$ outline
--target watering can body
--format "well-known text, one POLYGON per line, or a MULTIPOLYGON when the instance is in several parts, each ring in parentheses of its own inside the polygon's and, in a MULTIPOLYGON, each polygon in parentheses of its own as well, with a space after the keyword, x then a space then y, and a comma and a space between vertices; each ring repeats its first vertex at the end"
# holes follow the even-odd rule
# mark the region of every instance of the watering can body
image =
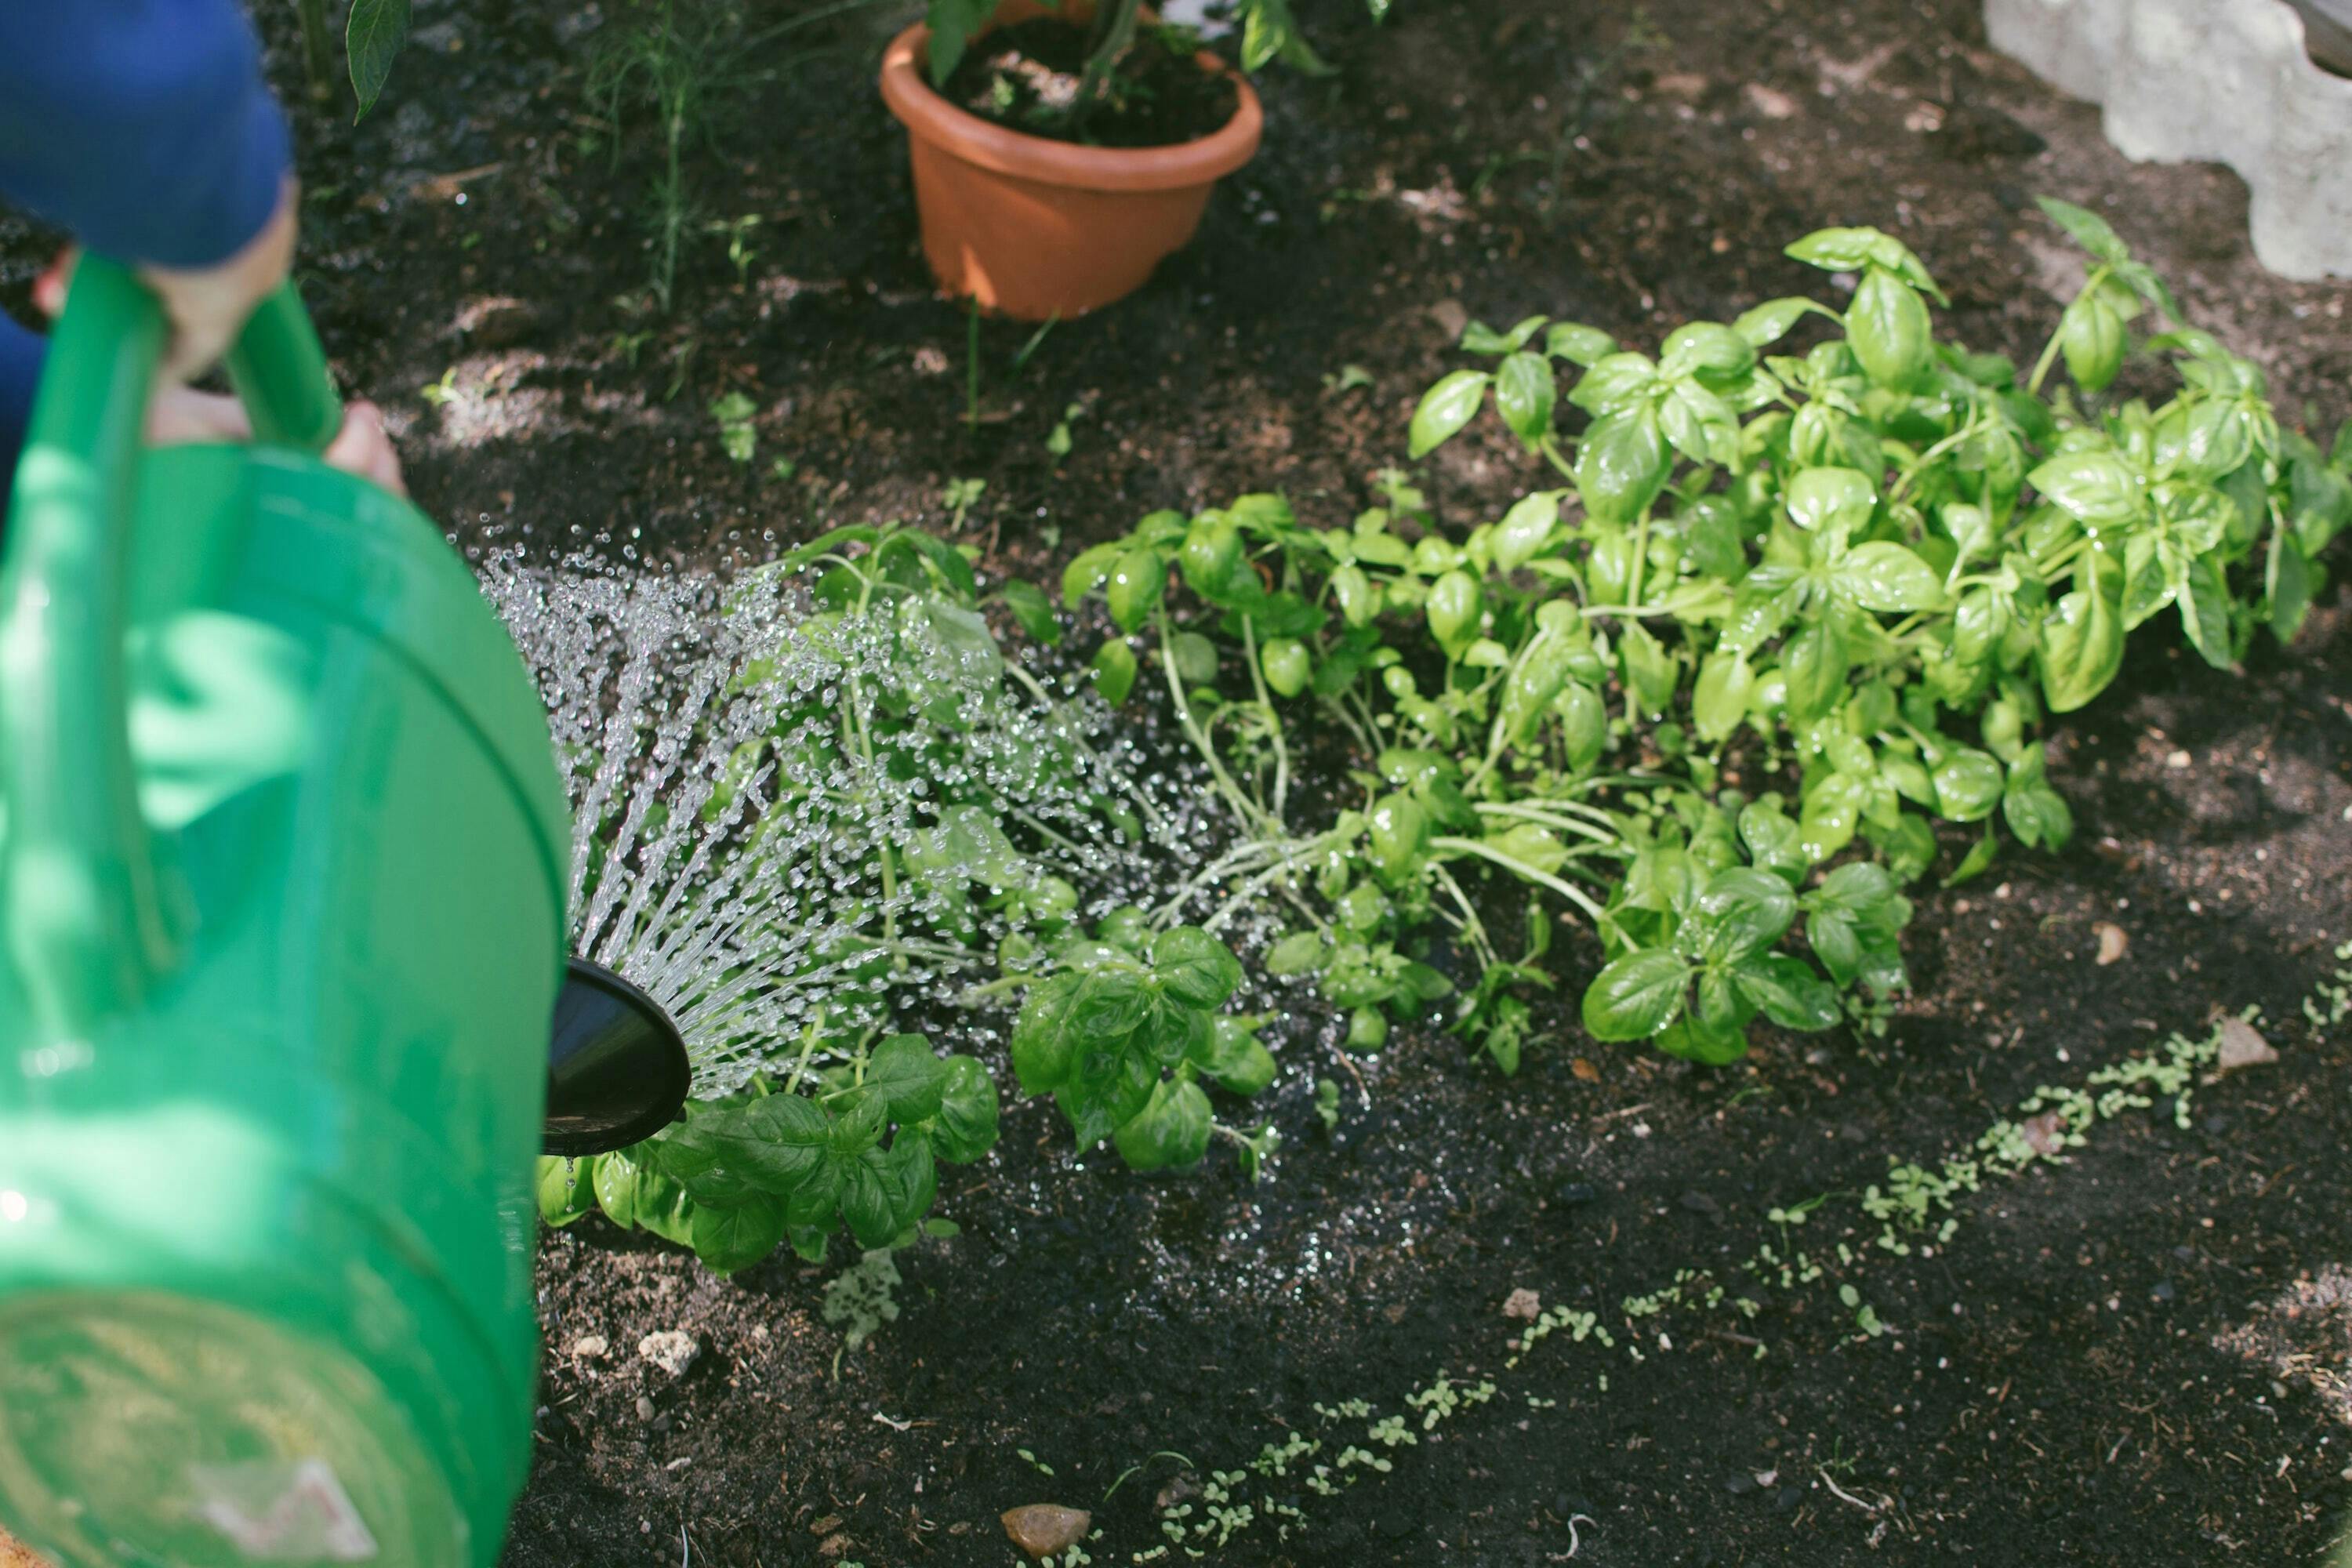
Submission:
POLYGON ((439 531, 404 504, 312 458, 336 417, 308 321, 288 292, 249 327, 231 366, 263 443, 138 450, 138 425, 163 329, 129 274, 87 259, 58 331, 17 483, 0 585, 0 1521, 63 1565, 265 1563, 490 1564, 528 1464, 536 1347, 529 1276, 550 1010, 562 974, 569 826, 541 708, 513 646, 439 531))

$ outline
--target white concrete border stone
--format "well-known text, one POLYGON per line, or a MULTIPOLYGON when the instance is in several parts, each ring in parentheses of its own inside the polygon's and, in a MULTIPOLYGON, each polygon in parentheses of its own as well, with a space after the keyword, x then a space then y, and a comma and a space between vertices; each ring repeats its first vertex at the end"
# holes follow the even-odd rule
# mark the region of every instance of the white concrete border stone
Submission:
POLYGON ((2252 189, 2250 226, 2254 252, 2266 268, 2287 278, 2352 277, 2352 80, 2323 71, 2306 53, 2303 17, 2284 0, 1985 0, 1986 28, 1993 45, 2071 94, 2103 105, 2106 138, 2134 161, 2217 160, 2231 165, 2252 189))

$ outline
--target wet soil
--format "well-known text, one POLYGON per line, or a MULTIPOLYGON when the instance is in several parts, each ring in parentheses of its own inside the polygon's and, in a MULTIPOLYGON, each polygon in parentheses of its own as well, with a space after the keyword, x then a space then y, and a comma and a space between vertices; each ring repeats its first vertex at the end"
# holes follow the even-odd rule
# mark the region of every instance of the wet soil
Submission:
POLYGON ((1071 114, 1080 96, 1089 37, 1084 30, 1055 19, 1039 19, 995 30, 972 46, 941 90, 951 102, 995 123, 1046 139, 1113 147, 1139 148, 1172 145, 1213 134, 1234 117, 1239 96, 1230 75, 1202 71, 1181 39, 1147 31, 1115 67, 1100 105, 1072 124, 1071 114))
MULTIPOLYGON (((1907 950, 1918 986, 1882 1039, 1773 1040, 1738 1068, 1712 1072, 1582 1040, 1564 1016, 1510 1081, 1429 1035, 1343 1068, 1328 1021, 1303 1017, 1269 1111, 1286 1141, 1270 1182, 1252 1187, 1229 1163, 1165 1180, 1071 1159, 1048 1106, 1009 1106, 1000 1150, 942 1193, 961 1234, 900 1256, 899 1316, 854 1352, 819 1310, 831 1269, 776 1262, 730 1281, 595 1220, 546 1240, 541 1270, 549 1354, 536 1466, 506 1559, 511 1564, 1004 1564, 1002 1510, 1050 1501, 1094 1510, 1093 1562, 1124 1563, 1161 1543, 1159 1501, 1205 1519, 1208 1486, 1292 1433, 1337 1437, 1313 1408, 1360 1398, 1388 1415, 1443 1371, 1499 1389, 1328 1499, 1292 1475, 1247 1485, 1259 1516, 1205 1560, 1232 1563, 2307 1563, 2336 1542, 2352 1501, 2342 1269, 2352 1261, 2352 1031, 2313 1027, 2299 1009, 2352 928, 2352 601, 2334 590, 2294 649, 2259 648, 2240 678, 2142 640, 2116 689, 2055 728, 2052 775, 2080 825, 2064 854, 2011 853, 1978 884, 1923 893, 1907 950), (2070 1158, 1960 1198, 1953 1237, 1903 1258, 1875 1252, 1853 1195, 1899 1160, 1961 1151, 2018 1100, 2252 1004, 2281 1059, 2200 1089, 2186 1130, 2163 1114, 2123 1116, 2070 1158), (1865 1259, 1740 1318, 1677 1317, 1609 1352, 1555 1335, 1514 1367, 1516 1289, 1624 1325, 1621 1300, 1788 1239, 1768 1213, 1831 1194, 1801 1240, 1865 1259), (635 1352, 667 1330, 695 1336, 701 1354, 674 1379, 635 1352), (1833 1288, 1849 1274, 1888 1333, 1867 1337, 1833 1288), (1310 1100, 1318 1075, 1346 1090, 1328 1134, 1310 1100), (2121 960, 2097 964, 2098 922, 2126 933, 2121 960)), ((371 118, 304 110, 305 283, 341 374, 388 405, 418 500, 468 546, 590 547, 657 564, 756 559, 834 523, 902 516, 979 544, 989 570, 1040 572, 1148 511, 1276 488, 1318 519, 1362 507, 1464 321, 1553 312, 1637 340, 1819 283, 1779 247, 1816 226, 1874 222, 1906 239, 1954 298, 1948 322, 1978 347, 2030 356, 2082 268, 2032 210, 2038 191, 2093 206, 2174 281, 2193 316, 2268 369, 2284 418, 2332 432, 2352 385, 2351 288, 2273 279, 2246 249, 2243 184, 2222 169, 2128 165, 2098 138, 2096 117, 1989 52, 1965 0, 1653 0, 1644 12, 1529 0, 1401 0, 1380 29, 1349 0, 1297 5, 1336 76, 1267 75, 1265 150, 1217 194, 1200 239, 1129 302, 1051 331, 980 322, 977 407, 967 404, 966 318, 934 299, 918 251, 901 135, 871 89, 879 43, 905 16, 858 13, 747 50, 682 153, 690 216, 671 310, 650 306, 647 205, 664 143, 642 112, 614 136, 583 90, 591 58, 643 9, 418 0, 415 37, 371 118), (708 405, 738 391, 756 407, 751 460, 728 458, 708 405), (942 499, 955 479, 986 481, 961 512, 942 499)), ((1507 436, 1453 442, 1418 476, 1448 527, 1491 517, 1528 477, 1507 436)), ((18 309, 45 237, 0 226, 0 301, 18 309)), ((299 68, 279 6, 264 16, 289 92, 299 68)), ((1558 954, 1569 994, 1593 958, 1570 941, 1558 954)))

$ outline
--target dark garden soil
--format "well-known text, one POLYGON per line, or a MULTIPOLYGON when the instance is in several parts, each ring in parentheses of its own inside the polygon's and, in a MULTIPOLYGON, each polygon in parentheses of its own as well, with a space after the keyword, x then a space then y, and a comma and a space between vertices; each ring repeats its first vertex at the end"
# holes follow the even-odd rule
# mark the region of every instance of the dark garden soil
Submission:
MULTIPOLYGON (((1123 1564, 1162 1541, 1156 1514, 1295 1433, 1363 1442, 1312 1408, 1360 1398, 1390 1415, 1441 1371, 1500 1391, 1328 1499, 1290 1475, 1246 1490, 1301 1510, 1305 1529, 1261 1514, 1205 1559, 1224 1563, 2310 1563, 2346 1528, 2352 1475, 2352 1026, 2322 1034, 2300 1012, 2352 924, 2352 598, 2336 590, 2291 651, 2263 646, 2235 678, 2143 640, 2116 689, 2054 728, 2052 775, 2080 823, 2063 855, 2011 852, 1979 883, 1922 893, 1907 949, 1917 984, 1884 1040, 1775 1038, 1737 1068, 1709 1071, 1582 1039, 1568 1021, 1506 1082, 1442 1037, 1412 1036, 1343 1071, 1323 1019, 1302 1019, 1271 1112, 1286 1142, 1271 1181, 1253 1188, 1222 1155, 1202 1174, 1151 1180, 1070 1157, 1050 1107, 1010 1105, 999 1150, 941 1195, 962 1234, 900 1256, 899 1317, 854 1352, 818 1310, 830 1269, 774 1263, 723 1282, 673 1251, 589 1221, 543 1245, 548 1358, 537 1467, 506 1560, 517 1568, 599 1564, 1005 1564, 1000 1510, 1039 1501, 1094 1510, 1093 1563, 1123 1564), (1888 1257, 1851 1200, 1889 1163, 1960 1151, 2038 1083, 2062 1084, 2251 1004, 2281 1058, 2200 1089, 2185 1131, 2163 1112, 2118 1118, 2073 1157, 1961 1199, 1948 1241, 1888 1257), (1608 1351, 1557 1334, 1512 1368, 1515 1289, 1623 1325, 1619 1300, 1784 1239, 1766 1212, 1832 1193, 1800 1243, 1857 1259, 1742 1318, 1685 1312, 1608 1351), (635 1348, 663 1330, 696 1337, 699 1359, 673 1379, 635 1348), (1347 1088, 1337 1131, 1325 1134, 1308 1088, 1322 1074, 1347 1088), (1834 1287, 1849 1277, 1890 1332, 1865 1338, 1834 1287), (2101 921, 2128 944, 2101 965, 2101 921)), ((1816 226, 1877 223, 1911 244, 1954 298, 1948 322, 1979 347, 2030 356, 2082 268, 2031 206, 2041 191, 2101 209, 2224 341, 2268 367, 2283 418, 2329 432, 2352 405, 2352 287, 2283 283, 2250 257, 2242 183, 2215 167, 2133 167, 2099 139, 2096 117, 1988 51, 1967 0, 1649 0, 1643 37, 1623 7, 1531 0, 1401 0, 1377 30, 1354 0, 1297 5, 1334 77, 1267 74, 1265 151, 1217 195, 1201 239, 1132 300, 1033 341, 1030 328, 981 323, 977 420, 966 423, 966 318, 933 298, 918 247, 902 138, 870 84, 894 13, 851 16, 727 55, 683 156, 693 216, 667 315, 645 303, 659 134, 640 112, 614 151, 583 89, 591 56, 646 7, 417 0, 416 35, 373 116, 303 112, 306 287, 341 374, 391 411, 418 501, 470 546, 594 547, 660 563, 758 559, 830 523, 901 516, 959 532, 940 497, 950 479, 987 482, 960 525, 992 570, 1037 573, 1142 515, 1276 488, 1318 519, 1360 508, 1464 321, 1552 312, 1638 340, 1820 282, 1779 250, 1816 226), (731 463, 706 408, 731 391, 757 407, 753 459, 731 463)), ((1529 475, 1493 430, 1450 445, 1420 476, 1447 526, 1489 518, 1529 475)), ((20 309, 41 237, 4 227, 5 303, 20 309)), ((297 58, 277 5, 264 8, 289 91, 297 58)), ((1558 957, 1570 995, 1594 959, 1573 940, 1558 957)), ((808 9, 757 5, 755 28, 808 9)))
POLYGON ((1129 50, 1114 75, 1107 100, 1074 132, 1066 122, 1082 84, 1088 34, 1062 20, 1041 19, 1002 28, 972 46, 943 88, 944 97, 971 112, 1013 129, 1057 140, 1129 148, 1168 145, 1208 136, 1232 119, 1239 99, 1231 76, 1200 70, 1191 53, 1167 48, 1149 35, 1129 50))

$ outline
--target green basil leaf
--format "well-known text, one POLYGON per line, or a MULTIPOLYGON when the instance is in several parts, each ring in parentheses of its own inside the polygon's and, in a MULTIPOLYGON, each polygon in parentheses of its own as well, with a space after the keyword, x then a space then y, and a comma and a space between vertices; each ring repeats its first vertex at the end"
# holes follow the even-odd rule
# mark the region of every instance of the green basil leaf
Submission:
POLYGON ((1142 975, 1129 968, 1104 966, 1082 974, 1062 1020, 1062 1030, 1075 1040, 1081 1051, 1108 1047, 1133 1033, 1144 1021, 1153 996, 1142 975))
POLYGON ((348 71, 358 104, 353 121, 362 119, 377 101, 394 62, 407 40, 412 15, 411 0, 353 0, 347 18, 345 37, 348 71))
POLYGON ((1932 776, 1938 811, 1949 820, 1970 822, 1988 817, 2000 802, 2004 778, 2000 763, 1987 752, 1969 747, 1952 747, 1933 769, 1932 776))
POLYGON ((1554 701, 1554 710, 1560 717, 1563 743, 1570 771, 1580 774, 1591 769, 1605 748, 1607 738, 1607 716, 1601 699, 1591 688, 1580 682, 1570 682, 1554 701))
POLYGON ((1908 282, 1874 265, 1865 270, 1845 317, 1849 343, 1873 383, 1895 391, 1907 390, 1917 382, 1932 358, 1932 323, 1925 303, 1908 282))
POLYGON ((1210 638, 1194 632, 1180 631, 1170 636, 1167 653, 1179 679, 1188 689, 1214 689, 1219 671, 1219 655, 1216 646, 1210 638))
POLYGON ((2114 263, 2127 260, 2130 253, 2105 219, 2080 206, 2049 196, 2036 196, 2036 201, 2042 211, 2069 235, 2078 245, 2100 260, 2114 263))
POLYGON ((1678 684, 1678 665, 1661 642, 1637 619, 1626 623, 1619 637, 1622 673, 1627 688, 1643 710, 1654 715, 1664 713, 1671 704, 1678 684))
POLYGON ((1803 623, 1784 642, 1781 652, 1782 668, 1786 677, 1790 717, 1800 723, 1819 717, 1835 706, 1844 692, 1850 656, 1844 637, 1828 614, 1818 614, 1803 623))
POLYGON ((1158 1085, 1142 1110, 1116 1130, 1114 1145, 1131 1169, 1145 1171, 1186 1167, 1198 1163, 1205 1154, 1212 1130, 1212 1111, 1206 1094, 1192 1081, 1170 1079, 1158 1085))
POLYGON ((1941 582, 1932 568, 1915 552, 1902 545, 1887 542, 1870 542, 1853 547, 1838 559, 1831 576, 1836 590, 1865 609, 1875 611, 1916 611, 1942 607, 1946 598, 1941 582))
POLYGON ((1149 618, 1163 599, 1166 579, 1166 558, 1157 550, 1139 548, 1123 552, 1112 564, 1106 588, 1107 602, 1113 622, 1122 633, 1133 633, 1149 618))
POLYGON ((1022 579, 1011 579, 1004 584, 1001 594, 1007 606, 1025 634, 1042 644, 1057 645, 1061 639, 1062 628, 1046 595, 1034 584, 1022 579))
POLYGON ((782 1243, 786 1230, 785 1204, 772 1198, 724 1207, 697 1206, 691 1217, 688 1244, 708 1268, 724 1276, 765 1260, 782 1243))
POLYGON ((1500 356, 1520 350, 1544 324, 1548 318, 1540 314, 1523 319, 1507 332, 1498 332, 1478 321, 1473 321, 1465 329, 1459 346, 1466 352, 1500 356))
POLYGON ((1865 958, 1854 920, 1843 911, 1824 909, 1814 911, 1807 918, 1806 937, 1815 954, 1839 984, 1851 986, 1860 974, 1865 958))
POLYGON ((1076 973, 1063 973, 1033 986, 1017 1018, 1010 1041, 1010 1055, 1021 1089, 1026 1094, 1037 1094, 1061 1086, 1074 1070, 1077 1039, 1064 1027, 1082 977, 1076 973))
POLYGON ((1157 979, 1168 993, 1192 1006, 1206 1009, 1222 1005, 1240 985, 1244 974, 1240 963, 1225 944, 1206 931, 1194 927, 1179 927, 1160 933, 1151 943, 1151 960, 1157 979))
POLYGON ((884 1155, 899 1199, 896 1214, 898 1230, 902 1233, 917 1226, 935 1203, 938 1190, 937 1170, 930 1141, 921 1129, 901 1129, 884 1155))
POLYGON ((2110 683, 2120 668, 2125 640, 2121 620, 2122 568, 2109 555, 2091 550, 2076 559, 2075 588, 2062 597, 2043 625, 2042 639, 2036 650, 2045 702, 2053 713, 2065 713, 2081 708, 2110 683))
POLYGON ((1801 847, 1800 825, 1787 816, 1776 803, 1752 802, 1741 810, 1737 826, 1741 841, 1754 865, 1793 884, 1801 879, 1811 864, 1801 847))
POLYGON ((599 1155, 574 1159, 543 1156, 538 1162, 535 1188, 540 1213, 547 1225, 561 1229, 594 1209, 598 1204, 594 1185, 594 1173, 599 1155))
POLYGON ((1800 1032, 1820 1032, 1837 1026, 1843 1016, 1836 989, 1801 959, 1783 953, 1765 953, 1734 969, 1733 979, 1738 989, 1773 1022, 1782 1027, 1800 1032))
POLYGON ((1676 383, 1660 410, 1661 429, 1674 447, 1695 462, 1717 464, 1728 468, 1737 468, 1739 458, 1739 427, 1736 413, 1724 398, 1694 381, 1676 383))
POLYGON ((1744 652, 1717 650, 1702 663, 1694 687, 1693 719, 1700 738, 1709 743, 1718 743, 1729 738, 1748 716, 1749 700, 1757 678, 1744 652))
POLYGON ((1797 912, 1797 900, 1788 882, 1768 871, 1751 867, 1735 867, 1717 872, 1706 883, 1685 929, 1696 928, 1695 955, 1715 964, 1736 964, 1771 947, 1788 930, 1797 912))
POLYGON ((1671 378, 1694 374, 1717 383, 1733 382, 1744 377, 1756 365, 1756 347, 1748 339, 1733 329, 1715 322, 1692 322, 1676 329, 1662 343, 1659 363, 1660 374, 1671 378))
POLYGON ((1411 419, 1408 451, 1412 459, 1420 458, 1460 431, 1476 415, 1492 377, 1486 372, 1458 371, 1447 374, 1427 391, 1411 419))
POLYGON ((1655 1037, 1654 1046, 1662 1053, 1709 1066, 1725 1066, 1742 1058, 1749 1049, 1744 1028, 1713 1029, 1695 1016, 1685 1016, 1672 1023, 1655 1037))
POLYGON ((1997 839, 1989 826, 1984 836, 1940 885, 1946 889, 1959 886, 1981 875, 1996 858, 1998 848, 1997 839))
POLYGON ((1871 260, 1873 242, 1880 237, 1876 229, 1865 227, 1827 228, 1810 234, 1785 247, 1785 254, 1796 260, 1832 272, 1858 271, 1871 260))
POLYGON ((1860 822, 1864 790, 1864 782, 1843 773, 1831 773, 1815 781, 1806 794, 1798 825, 1800 847, 1810 862, 1818 863, 1831 858, 1851 842, 1860 822))
POLYGON ((1127 548, 1122 542, 1114 541, 1090 547, 1073 558, 1064 571, 1061 585, 1065 608, 1075 610, 1087 595, 1102 584, 1109 574, 1112 564, 1127 548))
POLYGON ((1628 1041, 1646 1038, 1665 1027, 1682 1010, 1692 968, 1682 957, 1667 950, 1649 949, 1628 953, 1604 967, 1582 996, 1581 1016, 1585 1029, 1598 1041, 1628 1041))
POLYGON ((2074 825, 2070 807, 2047 784, 2044 761, 2039 748, 2028 748, 2010 767, 2007 789, 2002 803, 2005 816, 2012 831, 2027 847, 2046 846, 2053 849, 2063 847, 2072 836, 2074 825))
POLYGON ((1103 643, 1089 664, 1089 674, 1096 689, 1104 700, 1114 706, 1123 703, 1133 689, 1139 671, 1139 664, 1133 649, 1123 639, 1115 637, 1103 643))
POLYGON ((1487 834, 1486 843, 1522 865, 1545 875, 1555 875, 1567 861, 1567 847, 1554 835, 1539 826, 1523 823, 1504 832, 1487 834))
POLYGON ((1645 405, 1607 414, 1589 426, 1579 446, 1572 475, 1589 518, 1603 523, 1632 524, 1648 509, 1666 482, 1670 468, 1669 453, 1655 412, 1645 405))
MULTIPOLYGON (((1495 529, 1488 547, 1496 570, 1507 574, 1519 569, 1547 546, 1558 526, 1560 494, 1558 490, 1532 492, 1514 503, 1495 529)), ((1332 578, 1335 590, 1338 585, 1338 573, 1332 578)))
POLYGON ((887 1155, 879 1148, 869 1148, 857 1157, 845 1163, 843 1184, 838 1199, 841 1215, 859 1246, 871 1249, 887 1247, 900 1232, 904 1197, 887 1155))
POLYGON ((1497 410, 1506 423, 1530 450, 1537 448, 1551 431, 1556 393, 1552 366, 1547 359, 1536 353, 1521 352, 1506 358, 1496 374, 1495 393, 1497 410))
MULTIPOLYGON (((1211 1060, 1203 1066, 1206 1072, 1223 1090, 1241 1096, 1252 1096, 1270 1086, 1278 1070, 1273 1055, 1246 1027, 1213 1028, 1210 1036, 1213 1043, 1211 1060)), ((1219 1025, 1240 1022, 1221 1017, 1214 1022, 1219 1025)))
POLYGON ((2226 670, 2233 667, 2230 619, 2230 595, 2222 568, 2212 552, 2189 562, 2184 586, 2176 602, 2186 636, 2210 666, 2226 670))
POLYGON ((929 1120, 939 1113, 946 1088, 947 1069, 922 1035, 902 1034, 887 1038, 876 1047, 868 1059, 863 1087, 884 1099, 891 1120, 904 1125, 929 1120))
POLYGON ((2244 409, 2233 402, 2210 397, 2195 405, 2189 412, 2185 426, 2186 441, 2180 455, 2180 466, 2187 472, 2217 480, 2241 468, 2252 451, 2252 429, 2244 409))
POLYGON ((1648 403, 1658 385, 1657 367, 1647 356, 1634 353, 1612 353, 1592 363, 1570 394, 1570 403, 1599 417, 1648 403))
POLYGON ((1295 931, 1276 943, 1267 952, 1265 965, 1267 973, 1278 978, 1318 972, 1328 964, 1332 952, 1319 931, 1295 931))
POLYGON ((2282 527, 2273 529, 2265 568, 2265 620, 2281 644, 2293 642, 2311 606, 2313 571, 2298 540, 2291 530, 2282 527))
POLYGON ((1767 301, 1746 311, 1732 323, 1732 331, 1759 351, 1776 342, 1789 332, 1806 313, 1820 309, 1811 300, 1800 297, 1785 297, 1767 301))
POLYGON ((1841 467, 1812 467, 1801 469, 1788 481, 1785 504, 1790 521, 1807 531, 1834 530, 1853 533, 1868 525, 1876 503, 1875 489, 1868 477, 1853 469, 1841 467))
POLYGON ((938 1157, 956 1163, 966 1163, 978 1159, 995 1144, 999 1132, 1000 1104, 995 1085, 983 1064, 971 1056, 954 1055, 946 1058, 941 1106, 932 1128, 931 1144, 938 1157))
POLYGON ((2097 296, 2085 294, 2073 301, 2062 314, 2059 336, 2069 375, 2086 392, 2098 393, 2112 383, 2123 364, 2126 344, 2124 318, 2097 296))
POLYGON ((1544 352, 1549 357, 1566 360, 1588 367, 1616 351, 1615 341, 1608 334, 1591 327, 1571 322, 1560 322, 1553 325, 1547 335, 1544 352))
POLYGON ((2135 521, 2146 513, 2148 502, 2138 476, 2123 458, 2111 450, 2091 449, 2061 455, 2042 464, 2029 475, 2029 482, 2045 499, 2082 522, 2095 528, 2114 527, 2135 521))

